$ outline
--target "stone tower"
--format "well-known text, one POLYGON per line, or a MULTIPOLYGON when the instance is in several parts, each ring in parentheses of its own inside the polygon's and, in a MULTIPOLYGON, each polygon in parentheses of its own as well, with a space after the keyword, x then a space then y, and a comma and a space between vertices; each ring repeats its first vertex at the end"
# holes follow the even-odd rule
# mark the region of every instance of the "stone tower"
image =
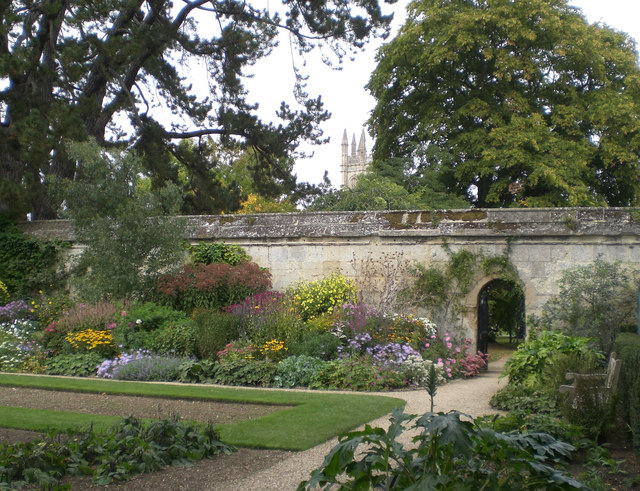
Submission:
POLYGON ((356 149, 356 143, 355 134, 353 135, 351 147, 351 153, 349 153, 349 147, 347 133, 345 128, 342 141, 342 161, 341 165, 342 181, 342 186, 350 188, 354 187, 358 175, 364 173, 371 162, 371 156, 367 155, 366 148, 365 133, 363 128, 359 143, 356 149))

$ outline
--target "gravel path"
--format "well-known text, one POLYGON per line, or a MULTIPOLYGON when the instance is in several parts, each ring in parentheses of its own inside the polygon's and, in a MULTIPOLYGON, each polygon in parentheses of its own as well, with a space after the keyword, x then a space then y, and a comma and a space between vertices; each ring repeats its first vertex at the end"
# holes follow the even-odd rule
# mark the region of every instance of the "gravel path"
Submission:
MULTIPOLYGON (((320 466, 325 456, 337 442, 336 438, 323 444, 302 452, 296 453, 265 470, 256 473, 248 477, 228 482, 221 486, 221 482, 210 488, 219 491, 274 491, 295 490, 300 482, 309 478, 311 471, 320 466)), ((488 371, 483 372, 480 376, 465 380, 456 380, 438 388, 434 403, 434 412, 445 412, 456 410, 474 417, 499 412, 489 407, 489 400, 498 389, 506 384, 506 379, 497 380, 507 358, 490 363, 488 371)), ((429 409, 428 396, 425 391, 402 391, 389 393, 389 395, 407 400, 405 412, 412 414, 422 414, 429 409)), ((387 416, 369 423, 373 426, 387 427, 389 420, 387 416)))

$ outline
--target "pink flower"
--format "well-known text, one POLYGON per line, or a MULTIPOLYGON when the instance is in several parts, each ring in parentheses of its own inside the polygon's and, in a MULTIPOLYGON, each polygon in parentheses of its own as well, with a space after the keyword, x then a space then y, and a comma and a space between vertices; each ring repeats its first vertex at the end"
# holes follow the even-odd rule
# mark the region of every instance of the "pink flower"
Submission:
POLYGON ((452 348, 452 344, 449 342, 447 342, 446 345, 448 349, 451 349, 452 348))
POLYGON ((118 326, 117 325, 116 323, 109 323, 111 324, 107 324, 106 328, 108 329, 112 329, 118 326))
POLYGON ((428 343, 425 343, 425 347, 428 348, 430 347, 430 343, 426 342, 428 343))
POLYGON ((121 311, 120 315, 123 317, 127 316, 126 315, 126 311, 121 311))
POLYGON ((455 350, 457 353, 460 353, 461 349, 460 351, 460 347, 456 347, 455 350))

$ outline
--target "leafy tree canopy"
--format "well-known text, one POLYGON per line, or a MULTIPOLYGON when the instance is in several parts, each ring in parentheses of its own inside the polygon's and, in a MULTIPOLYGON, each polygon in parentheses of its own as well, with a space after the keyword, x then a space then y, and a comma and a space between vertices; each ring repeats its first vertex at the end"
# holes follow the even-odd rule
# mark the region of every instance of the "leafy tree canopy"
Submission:
MULTIPOLYGON (((93 3, 85 0, 39 1, 16 0, 0 4, 0 155, 4 156, 0 172, 0 210, 12 207, 21 212, 31 210, 37 218, 54 217, 59 204, 48 191, 52 179, 74 178, 77 164, 68 154, 64 141, 94 139, 100 145, 132 146, 143 157, 143 167, 161 181, 176 180, 176 169, 171 164, 171 154, 181 156, 175 144, 184 138, 215 135, 223 145, 233 142, 256 150, 263 169, 292 155, 301 139, 316 143, 323 141, 319 123, 328 118, 320 97, 314 98, 304 92, 304 75, 299 72, 295 93, 296 108, 283 102, 277 114, 280 123, 265 123, 256 116, 257 103, 251 101, 242 81, 250 74, 246 69, 271 52, 283 30, 301 54, 324 45, 338 63, 347 52, 361 48, 368 37, 387 34, 390 17, 382 15, 378 0, 281 0, 280 7, 256 0, 199 0, 174 3, 168 0, 107 0, 93 3), (192 88, 192 80, 182 75, 198 65, 206 67, 209 92, 205 98, 192 88)), ((189 165, 199 166, 202 162, 195 156, 182 156, 189 165)))
POLYGON ((432 172, 424 173, 420 175, 413 174, 409 175, 404 172, 404 162, 408 159, 393 159, 384 162, 372 163, 369 173, 358 176, 355 187, 329 191, 318 195, 307 209, 311 211, 327 210, 332 211, 396 210, 427 209, 445 209, 464 208, 469 205, 465 200, 450 193, 446 189, 434 176, 432 172))
POLYGON ((395 157, 408 157, 414 160, 417 173, 433 170, 445 188, 479 206, 551 206, 632 205, 638 203, 640 140, 640 71, 633 41, 626 35, 601 25, 589 25, 583 16, 564 0, 416 0, 409 7, 408 19, 396 37, 378 51, 377 66, 367 86, 377 101, 369 123, 375 138, 374 161, 395 157))

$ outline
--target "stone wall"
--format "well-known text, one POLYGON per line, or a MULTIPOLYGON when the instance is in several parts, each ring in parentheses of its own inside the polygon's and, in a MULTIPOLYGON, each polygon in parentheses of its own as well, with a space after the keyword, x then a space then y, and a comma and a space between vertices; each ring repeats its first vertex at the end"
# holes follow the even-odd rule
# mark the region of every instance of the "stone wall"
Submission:
MULTIPOLYGON (((245 248, 256 262, 272 271, 274 288, 281 290, 296 280, 320 278, 334 272, 341 272, 349 277, 364 278, 363 266, 370 273, 376 262, 400 262, 405 266, 416 261, 428 266, 446 262, 448 258, 443 241, 454 251, 464 248, 474 252, 481 251, 488 255, 501 255, 509 247, 509 258, 516 269, 524 289, 527 314, 538 313, 546 300, 557 292, 557 281, 564 269, 589 263, 599 256, 608 261, 620 260, 624 263, 640 265, 640 212, 630 209, 608 208, 574 208, 570 209, 480 209, 441 211, 342 212, 203 216, 189 217, 188 237, 192 242, 215 241, 237 244, 245 248)), ((73 240, 73 235, 68 223, 63 221, 27 222, 22 228, 32 235, 73 240)), ((473 287, 466 299, 467 313, 464 323, 468 336, 475 339, 478 293, 493 277, 473 278, 473 287)), ((368 274, 369 284, 365 287, 381 287, 381 273, 368 274)))

